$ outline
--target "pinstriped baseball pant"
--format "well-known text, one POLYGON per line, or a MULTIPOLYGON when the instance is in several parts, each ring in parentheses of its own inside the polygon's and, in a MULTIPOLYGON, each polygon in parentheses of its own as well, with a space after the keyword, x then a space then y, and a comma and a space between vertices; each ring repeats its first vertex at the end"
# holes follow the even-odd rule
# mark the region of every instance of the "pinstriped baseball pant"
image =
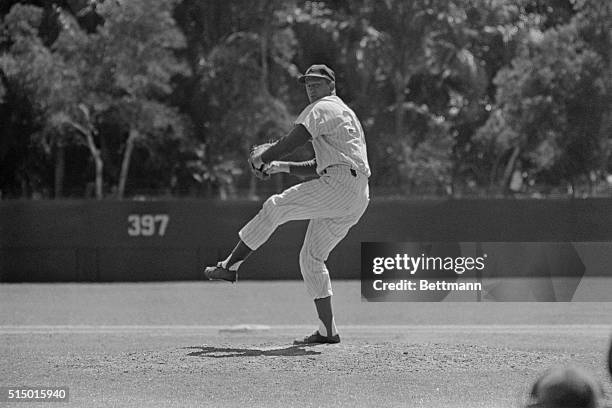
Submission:
POLYGON ((281 193, 269 197, 264 203, 259 213, 240 230, 239 235, 242 241, 250 248, 255 250, 265 243, 278 226, 293 220, 310 220, 299 258, 300 269, 309 295, 316 299, 333 295, 329 274, 325 262, 333 249, 346 235, 351 227, 357 223, 367 208, 369 201, 369 190, 367 177, 359 173, 353 177, 348 166, 334 166, 326 168, 326 173, 319 178, 295 185, 281 193))

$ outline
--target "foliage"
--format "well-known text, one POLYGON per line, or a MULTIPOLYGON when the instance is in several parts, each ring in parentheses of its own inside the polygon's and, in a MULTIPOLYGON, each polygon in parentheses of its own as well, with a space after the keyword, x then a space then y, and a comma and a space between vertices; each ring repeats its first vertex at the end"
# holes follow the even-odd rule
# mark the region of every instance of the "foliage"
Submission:
MULTIPOLYGON (((606 107, 604 101, 606 90, 601 79, 605 71, 600 56, 579 38, 574 26, 570 25, 534 34, 531 40, 525 44, 510 66, 501 70, 493 82, 497 85, 497 108, 485 126, 479 130, 477 137, 492 146, 492 153, 499 158, 512 149, 519 149, 522 167, 532 178, 543 177, 560 181, 570 181, 581 176, 588 176, 589 172, 600 169, 602 161, 601 157, 603 141, 600 133, 601 119, 606 107)), ((506 185, 508 180, 501 180, 506 185)))
POLYGON ((172 92, 171 80, 176 75, 188 75, 190 70, 174 56, 173 51, 184 46, 184 39, 171 16, 172 4, 168 2, 133 1, 123 4, 108 2, 98 5, 98 12, 104 21, 94 33, 88 34, 79 26, 74 17, 62 11, 58 12, 61 30, 59 35, 51 48, 45 47, 36 35, 34 29, 40 22, 41 10, 30 6, 24 11, 22 6, 16 5, 7 16, 4 24, 11 37, 11 60, 2 64, 7 75, 33 82, 28 86, 21 86, 37 104, 41 122, 40 141, 46 146, 73 140, 88 146, 97 165, 97 170, 101 171, 103 156, 113 160, 113 154, 104 147, 119 142, 124 164, 120 174, 109 175, 120 183, 118 195, 122 195, 131 152, 128 146, 136 145, 153 153, 155 146, 172 137, 180 139, 187 137, 188 127, 177 110, 167 105, 162 99, 172 92), (107 121, 112 121, 115 135, 101 131, 107 121))
MULTIPOLYGON (((294 79, 312 63, 325 63, 336 69, 338 93, 356 112, 366 130, 373 188, 405 194, 461 195, 485 191, 490 194, 509 191, 511 178, 523 178, 525 193, 546 193, 555 189, 596 193, 612 172, 612 5, 594 0, 515 0, 359 0, 348 2, 233 0, 204 2, 193 0, 74 1, 54 0, 48 2, 12 0, 0 7, 0 120, 2 124, 0 188, 6 196, 31 195, 57 188, 60 169, 66 166, 66 189, 82 195, 96 174, 100 194, 133 195, 145 187, 178 194, 231 197, 247 189, 252 197, 258 189, 280 189, 285 182, 257 184, 246 170, 245 155, 250 145, 281 137, 290 129, 292 120, 307 102, 303 89, 294 79)), ((302 148, 294 158, 307 159, 312 150, 302 148)))
POLYGON ((29 185, 33 188, 39 188, 44 184, 43 175, 38 173, 45 168, 40 162, 48 153, 48 148, 35 143, 44 125, 44 114, 47 107, 47 101, 61 86, 57 80, 57 64, 50 51, 43 43, 39 36, 38 28, 43 17, 42 10, 32 6, 18 4, 4 17, 0 26, 0 42, 7 51, 0 53, 0 70, 4 92, 4 102, 0 109, 3 136, 0 140, 0 160, 3 164, 1 177, 3 190, 10 186, 24 186, 29 185))

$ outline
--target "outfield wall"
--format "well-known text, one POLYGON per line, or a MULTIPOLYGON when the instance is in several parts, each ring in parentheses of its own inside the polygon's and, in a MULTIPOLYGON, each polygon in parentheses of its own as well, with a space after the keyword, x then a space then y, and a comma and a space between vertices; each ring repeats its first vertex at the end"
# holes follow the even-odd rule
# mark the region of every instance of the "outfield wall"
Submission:
MULTIPOLYGON (((166 201, 0 201, 0 282, 42 281, 102 281, 197 280, 201 268, 220 259, 235 245, 239 228, 258 212, 261 201, 174 200, 166 201)), ((556 200, 378 200, 374 199, 360 222, 330 256, 328 266, 334 278, 359 278, 360 242, 491 241, 576 241, 583 242, 612 241, 612 199, 556 200)), ((245 263, 241 270, 241 279, 299 279, 298 255, 306 228, 306 222, 292 222, 280 227, 268 242, 245 263)))

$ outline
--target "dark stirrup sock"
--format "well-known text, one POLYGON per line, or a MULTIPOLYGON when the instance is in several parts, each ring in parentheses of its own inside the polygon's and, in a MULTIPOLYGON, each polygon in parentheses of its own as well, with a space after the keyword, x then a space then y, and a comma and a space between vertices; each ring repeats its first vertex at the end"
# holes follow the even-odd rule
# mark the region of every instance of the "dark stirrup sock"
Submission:
POLYGON ((325 331, 325 333, 319 330, 320 334, 324 336, 329 337, 337 334, 337 330, 333 316, 331 300, 331 296, 323 298, 319 298, 314 300, 318 315, 321 322, 325 331))
POLYGON ((224 267, 232 271, 238 270, 240 266, 253 251, 240 239, 236 246, 228 257, 220 264, 224 267))

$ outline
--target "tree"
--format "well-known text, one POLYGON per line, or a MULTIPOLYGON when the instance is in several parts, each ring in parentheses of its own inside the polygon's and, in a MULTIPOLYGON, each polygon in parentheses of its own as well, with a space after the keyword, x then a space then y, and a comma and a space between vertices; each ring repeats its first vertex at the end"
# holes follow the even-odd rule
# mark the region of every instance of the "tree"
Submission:
POLYGON ((608 175, 612 173, 612 4, 608 2, 601 2, 581 0, 575 0, 575 6, 578 12, 575 17, 574 21, 581 37, 596 52, 601 56, 604 67, 602 79, 605 90, 601 108, 604 108, 599 132, 602 142, 602 158, 599 171, 594 171, 596 178, 605 180, 608 175))
MULTIPOLYGON (((91 37, 88 46, 96 50, 95 55, 84 68, 83 76, 95 79, 89 86, 90 106, 100 114, 112 110, 119 114, 114 117, 122 126, 126 134, 116 197, 123 198, 132 152, 136 145, 146 147, 157 139, 168 137, 185 138, 186 127, 177 111, 163 102, 163 98, 172 92, 171 82, 174 75, 189 75, 186 65, 174 57, 174 51, 186 46, 181 32, 176 27, 171 14, 174 3, 165 1, 132 1, 122 3, 106 2, 99 6, 99 13, 105 21, 91 37)), ((79 54, 67 52, 66 56, 68 61, 72 58, 79 58, 79 54)))
MULTIPOLYGON (((197 65, 193 68, 200 81, 193 88, 199 95, 190 94, 189 99, 201 102, 198 110, 192 114, 202 125, 200 155, 189 162, 195 178, 205 183, 215 183, 225 197, 246 166, 244 159, 251 145, 283 136, 290 126, 290 118, 285 97, 286 81, 298 73, 291 61, 295 47, 295 39, 288 23, 291 5, 278 1, 231 1, 223 4, 188 4, 188 8, 180 13, 183 26, 187 25, 190 41, 204 37, 206 48, 201 44, 196 48, 197 54, 188 59, 197 65), (210 21, 210 15, 227 15, 227 21, 210 21)), ((257 184, 255 177, 250 177, 250 196, 255 197, 257 184)))
POLYGON ((39 36, 38 28, 41 23, 43 14, 41 8, 17 4, 4 16, 0 29, 0 41, 6 50, 0 55, 0 70, 5 99, 2 113, 4 117, 2 129, 2 162, 7 164, 5 178, 10 178, 8 172, 11 167, 18 172, 17 177, 21 179, 22 194, 26 193, 28 181, 37 178, 33 169, 28 169, 28 160, 41 147, 44 155, 48 156, 51 151, 50 145, 45 143, 44 135, 45 117, 48 106, 48 99, 61 89, 58 83, 58 64, 52 53, 43 43, 39 36))
MULTIPOLYGON (((2 28, 0 35, 0 161, 0 186, 8 196, 54 190, 60 198, 66 173, 66 191, 94 179, 97 198, 113 190, 119 198, 146 184, 148 188, 169 187, 230 197, 238 188, 248 188, 253 198, 259 189, 283 188, 283 178, 277 177, 274 183, 259 184, 249 175, 244 158, 251 144, 281 137, 306 101, 303 89, 293 84, 298 73, 313 63, 326 63, 336 69, 338 94, 356 111, 367 134, 373 186, 405 191, 447 194, 488 185, 502 191, 519 171, 534 185, 600 184, 612 170, 612 48, 610 3, 585 0, 495 0, 341 1, 335 2, 236 0, 204 2, 193 0, 162 1, 12 0, 1 4, 2 28)), ((306 159, 305 148, 292 159, 306 159)))
POLYGON ((76 80, 63 86, 74 90, 58 106, 59 111, 54 117, 55 125, 63 123, 71 127, 85 137, 96 166, 96 196, 101 199, 103 159, 100 148, 95 140, 103 137, 97 128, 106 114, 113 113, 113 119, 125 135, 123 144, 121 165, 118 177, 117 197, 121 199, 124 195, 132 153, 136 146, 147 148, 164 138, 186 138, 188 128, 176 109, 169 107, 162 99, 172 92, 171 82, 174 75, 189 75, 189 70, 172 53, 184 46, 184 39, 176 27, 171 15, 172 3, 161 1, 154 2, 132 1, 123 3, 107 2, 98 6, 98 11, 104 20, 95 33, 89 35, 83 32, 70 15, 62 14, 63 29, 54 47, 67 66, 73 69, 70 76, 76 80))
POLYGON ((554 183, 565 180, 572 185, 576 177, 587 175, 595 163, 600 163, 601 144, 599 131, 605 90, 600 79, 603 74, 602 59, 580 39, 573 24, 557 28, 552 28, 543 33, 531 30, 531 38, 520 51, 511 66, 500 71, 495 79, 497 87, 497 106, 486 124, 479 131, 478 136, 481 140, 490 142, 498 164, 492 171, 492 179, 498 179, 501 187, 506 190, 519 159, 533 176, 546 177, 554 183), (499 178, 498 167, 504 166, 499 178))
POLYGON ((470 46, 477 34, 468 26, 467 2, 428 1, 406 2, 388 0, 383 2, 363 1, 352 12, 355 17, 347 20, 352 28, 345 30, 353 39, 349 52, 343 52, 351 67, 357 67, 360 83, 360 105, 369 110, 372 119, 365 118, 365 122, 372 124, 370 129, 377 139, 372 150, 372 162, 381 172, 375 175, 375 182, 415 185, 415 181, 430 180, 435 188, 442 179, 447 184, 441 191, 452 192, 452 156, 456 133, 452 127, 453 121, 466 101, 478 99, 474 94, 483 93, 486 88, 483 84, 484 73, 470 46), (427 151, 443 162, 435 166, 412 155, 419 151, 427 151), (420 171, 414 166, 424 165, 420 171), (430 176, 414 178, 426 173, 430 176))
POLYGON ((175 50, 184 46, 184 40, 171 15, 173 3, 162 1, 153 2, 133 1, 124 3, 106 2, 97 5, 97 11, 104 22, 90 35, 80 27, 72 15, 58 9, 60 31, 51 48, 45 47, 36 30, 41 21, 42 10, 33 6, 14 6, 4 20, 5 31, 9 33, 12 44, 8 54, 3 56, 2 63, 3 71, 17 82, 21 81, 35 105, 40 128, 33 137, 49 150, 57 148, 59 160, 63 158, 61 147, 67 142, 79 141, 88 147, 95 166, 95 195, 100 199, 103 195, 104 157, 109 155, 104 149, 110 137, 99 130, 110 113, 123 138, 121 167, 118 176, 117 197, 123 197, 132 153, 136 146, 148 149, 168 138, 182 139, 188 135, 188 127, 176 109, 169 107, 164 99, 172 90, 172 77, 179 74, 188 75, 189 71, 173 54, 175 50))
POLYGON ((408 139, 408 145, 412 145, 415 141, 405 134, 405 114, 410 105, 407 99, 410 84, 416 75, 433 70, 441 72, 451 63, 467 65, 473 72, 477 69, 469 50, 456 41, 459 27, 466 18, 462 9, 451 2, 432 0, 422 0, 411 2, 391 0, 381 1, 367 2, 362 10, 368 18, 371 25, 368 29, 370 47, 366 51, 368 56, 378 62, 375 69, 377 74, 388 80, 393 91, 394 134, 397 139, 408 139))

